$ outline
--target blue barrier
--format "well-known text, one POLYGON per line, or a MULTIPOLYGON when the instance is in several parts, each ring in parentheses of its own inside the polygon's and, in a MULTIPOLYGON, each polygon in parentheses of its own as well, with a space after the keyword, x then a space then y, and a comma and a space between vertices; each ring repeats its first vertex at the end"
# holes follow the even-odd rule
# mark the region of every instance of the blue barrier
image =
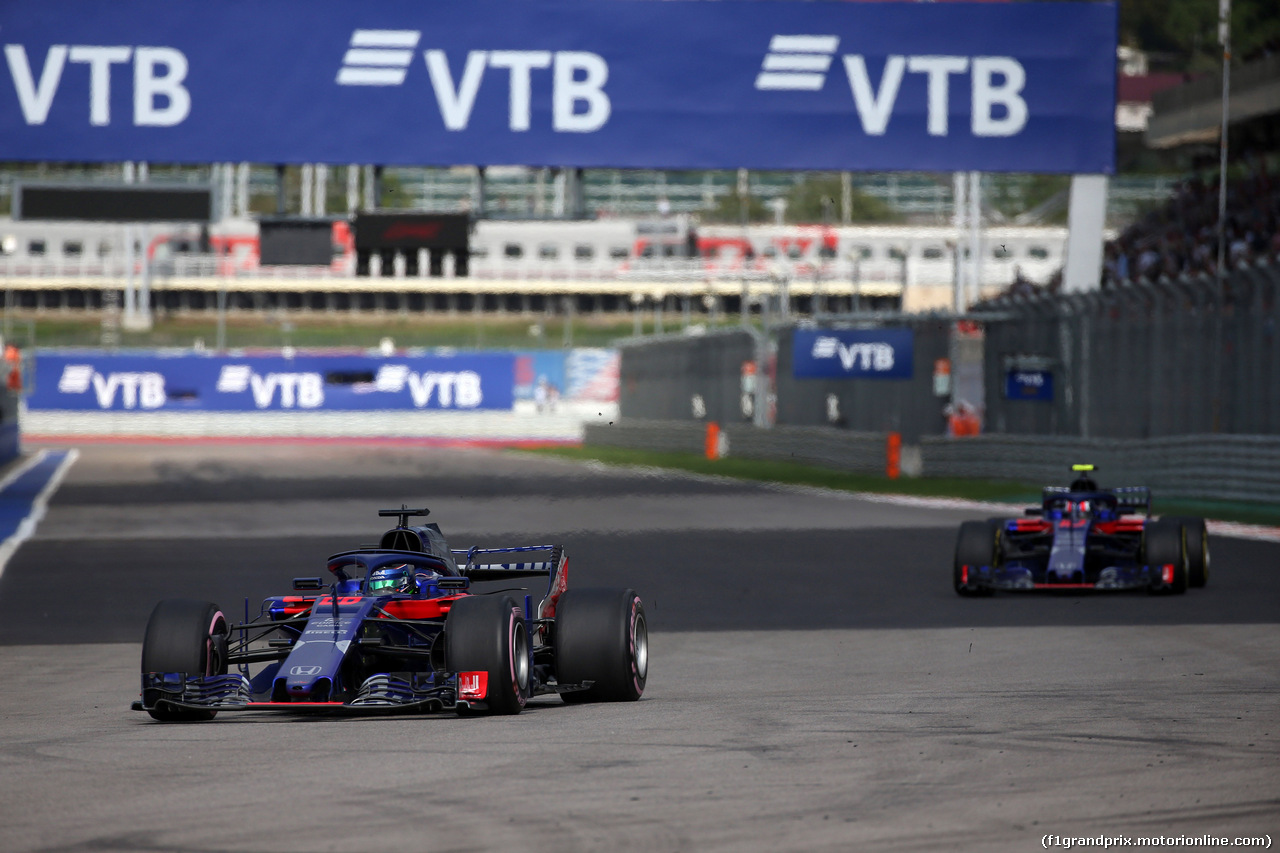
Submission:
POLYGON ((644 0, 471 0, 465 3, 387 0, 365 5, 336 0, 224 0, 215 4, 128 0, 7 0, 0 9, 5 56, 0 78, 0 160, 438 164, 486 164, 689 169, 744 167, 758 169, 959 170, 1097 173, 1114 171, 1116 3, 954 3, 652 2, 644 0))
POLYGON ((235 356, 36 352, 34 386, 26 402, 30 410, 131 411, 214 411, 509 410, 513 407, 514 353, 467 353, 450 356, 428 355, 385 358, 361 355, 235 356))

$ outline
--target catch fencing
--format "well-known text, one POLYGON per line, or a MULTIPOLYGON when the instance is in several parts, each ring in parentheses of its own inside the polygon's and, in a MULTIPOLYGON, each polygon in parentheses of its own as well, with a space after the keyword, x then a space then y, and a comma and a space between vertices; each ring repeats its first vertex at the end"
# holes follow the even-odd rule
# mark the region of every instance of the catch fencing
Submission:
POLYGON ((1222 283, 1208 275, 1137 283, 1068 296, 1037 295, 1010 297, 995 303, 1013 318, 985 324, 986 433, 1066 435, 1123 439, 1206 434, 1270 435, 1280 433, 1280 267, 1273 265, 1240 266, 1222 283), (1052 398, 1041 400, 1020 399, 1005 392, 1012 373, 1022 371, 1052 378, 1052 398))
POLYGON ((900 318, 895 326, 910 330, 913 342, 909 375, 901 379, 796 378, 794 368, 796 326, 777 328, 767 341, 761 341, 762 333, 736 330, 691 337, 675 335, 631 340, 621 347, 620 413, 623 418, 667 420, 706 420, 729 425, 755 421, 757 376, 769 384, 770 422, 779 426, 833 426, 852 431, 896 431, 912 444, 924 435, 945 431, 947 400, 934 393, 934 363, 949 356, 951 341, 950 320, 927 317, 900 318))
POLYGON ((619 411, 622 418, 650 420, 709 420, 725 424, 752 421, 755 401, 744 403, 744 365, 756 363, 756 337, 743 329, 696 336, 673 335, 631 340, 621 350, 619 389, 619 411))
POLYGON ((1272 435, 1280 433, 1280 266, 1254 265, 1237 268, 1223 283, 1209 276, 1164 279, 1063 296, 1043 292, 1002 298, 969 315, 962 335, 955 316, 861 314, 757 330, 634 339, 622 346, 620 411, 624 418, 702 420, 739 424, 753 419, 752 398, 758 354, 771 396, 769 422, 782 426, 831 425, 855 431, 898 431, 908 445, 948 431, 947 406, 962 397, 985 409, 984 434, 1076 436, 1082 438, 1135 439, 1207 434, 1272 435), (852 357, 841 334, 870 330, 911 340, 910 369, 881 377, 839 369, 833 356, 823 375, 796 375, 797 339, 809 343, 828 335, 827 352, 852 357), (939 384, 942 363, 957 382, 964 368, 973 367, 975 388, 962 390, 949 381, 939 384))
POLYGON ((1205 276, 1131 284, 1083 294, 1014 296, 995 301, 967 318, 964 337, 954 316, 857 316, 811 324, 683 338, 637 339, 621 347, 620 425, 588 429, 586 442, 702 452, 704 421, 717 421, 729 437, 730 455, 797 461, 854 471, 884 471, 884 440, 891 431, 902 436, 904 466, 931 477, 967 477, 1051 483, 1060 481, 1072 462, 1100 464, 1107 484, 1148 484, 1164 495, 1224 500, 1278 501, 1280 490, 1280 268, 1261 264, 1237 268, 1224 282, 1205 276), (950 438, 945 408, 960 392, 939 381, 942 360, 958 371, 957 356, 980 342, 981 387, 969 399, 985 406, 984 435, 950 438), (850 371, 856 337, 878 329, 885 342, 911 333, 911 369, 880 377, 850 371), (767 384, 769 431, 750 426, 757 352, 767 384), (815 360, 826 357, 824 372, 810 370, 815 360), (981 322, 983 336, 972 335, 973 323, 981 322))

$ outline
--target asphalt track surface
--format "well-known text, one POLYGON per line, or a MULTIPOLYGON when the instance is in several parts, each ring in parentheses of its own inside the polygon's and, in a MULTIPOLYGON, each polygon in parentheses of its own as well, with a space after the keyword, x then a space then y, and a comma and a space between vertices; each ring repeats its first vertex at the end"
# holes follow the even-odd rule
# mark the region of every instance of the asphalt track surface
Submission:
POLYGON ((17 549, 0 578, 0 851, 168 851, 197 853, 341 850, 488 851, 1040 850, 1042 836, 1280 836, 1280 544, 1214 536, 1210 585, 1182 596, 1013 596, 965 601, 950 591, 949 566, 957 522, 991 513, 894 505, 828 493, 596 466, 495 451, 323 445, 212 445, 84 446, 33 537, 17 549), (455 547, 562 542, 569 548, 571 585, 632 586, 646 601, 652 635, 651 675, 640 703, 570 707, 545 696, 516 718, 460 719, 452 715, 346 718, 227 714, 208 724, 161 725, 127 707, 136 696, 141 635, 154 601, 171 595, 215 600, 234 618, 249 600, 288 590, 290 577, 319 574, 326 554, 376 539, 384 526, 374 511, 403 504, 429 506, 455 547))

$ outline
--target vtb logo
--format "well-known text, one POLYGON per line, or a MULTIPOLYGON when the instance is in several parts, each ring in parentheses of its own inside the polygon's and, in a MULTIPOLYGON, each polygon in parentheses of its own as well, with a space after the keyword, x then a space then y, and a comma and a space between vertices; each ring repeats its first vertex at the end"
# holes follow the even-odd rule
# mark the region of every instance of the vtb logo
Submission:
POLYGON ((280 406, 286 409, 296 408, 311 409, 320 407, 324 402, 323 376, 314 372, 288 373, 269 373, 264 376, 258 374, 248 365, 230 365, 222 366, 215 389, 220 393, 240 393, 251 389, 256 408, 263 409, 271 406, 279 390, 280 406))
POLYGON ((860 364, 862 371, 883 372, 892 370, 894 366, 894 349, 889 344, 878 342, 844 344, 836 337, 819 336, 815 339, 810 356, 815 359, 829 359, 838 357, 845 371, 851 371, 860 364))
POLYGON ((113 67, 126 66, 121 71, 127 74, 131 65, 133 90, 133 125, 138 126, 174 126, 184 121, 191 111, 191 95, 184 83, 189 69, 187 57, 176 48, 144 46, 51 45, 37 71, 23 44, 5 44, 5 57, 25 122, 33 127, 45 124, 64 77, 72 74, 67 65, 83 65, 86 70, 73 73, 87 75, 89 98, 88 111, 89 123, 94 126, 111 125, 110 107, 113 67))
MULTIPOLYGON (((453 131, 466 131, 487 68, 507 70, 509 95, 508 122, 511 131, 529 131, 531 124, 531 103, 534 86, 546 79, 544 74, 534 73, 550 69, 552 100, 552 127, 555 132, 596 132, 608 122, 612 104, 604 89, 609 73, 608 63, 598 54, 578 51, 469 51, 456 82, 445 51, 432 48, 423 52, 428 74, 446 129, 453 131)), ((373 30, 355 29, 335 82, 341 86, 399 86, 404 83, 421 37, 420 30, 373 30)))
POLYGON ((167 399, 164 375, 156 372, 114 372, 104 375, 97 372, 91 364, 67 364, 58 381, 58 392, 64 394, 83 394, 92 389, 95 393, 99 407, 103 409, 113 409, 118 393, 123 409, 157 409, 163 407, 167 399))
MULTIPOLYGON (((857 113, 867 136, 880 136, 886 133, 906 73, 923 74, 927 79, 927 131, 932 136, 949 136, 950 76, 968 74, 970 81, 972 135, 980 137, 1003 137, 1019 134, 1028 120, 1028 107, 1021 94, 1026 84, 1026 71, 1014 57, 914 56, 888 55, 878 83, 873 86, 864 55, 847 53, 842 58, 857 113)), ((839 35, 774 35, 754 85, 758 91, 819 91, 824 87, 828 71, 839 44, 839 35)))

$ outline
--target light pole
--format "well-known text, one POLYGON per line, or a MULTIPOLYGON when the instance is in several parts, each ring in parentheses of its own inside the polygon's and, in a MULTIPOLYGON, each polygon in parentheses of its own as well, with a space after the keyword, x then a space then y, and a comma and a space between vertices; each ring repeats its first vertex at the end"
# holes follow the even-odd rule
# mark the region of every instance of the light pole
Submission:
POLYGON ((1217 263, 1219 282, 1225 281, 1226 269, 1226 222, 1229 98, 1230 76, 1230 0, 1219 0, 1219 40, 1222 46, 1222 109, 1220 139, 1220 161, 1218 227, 1218 250, 1217 263))
POLYGON ((1230 0, 1219 0, 1219 40, 1223 48, 1222 115, 1220 137, 1220 158, 1218 226, 1217 280, 1218 284, 1214 328, 1214 358, 1215 394, 1213 406, 1213 428, 1215 432, 1222 429, 1224 416, 1223 393, 1223 315, 1227 269, 1226 221, 1230 64, 1230 0))

